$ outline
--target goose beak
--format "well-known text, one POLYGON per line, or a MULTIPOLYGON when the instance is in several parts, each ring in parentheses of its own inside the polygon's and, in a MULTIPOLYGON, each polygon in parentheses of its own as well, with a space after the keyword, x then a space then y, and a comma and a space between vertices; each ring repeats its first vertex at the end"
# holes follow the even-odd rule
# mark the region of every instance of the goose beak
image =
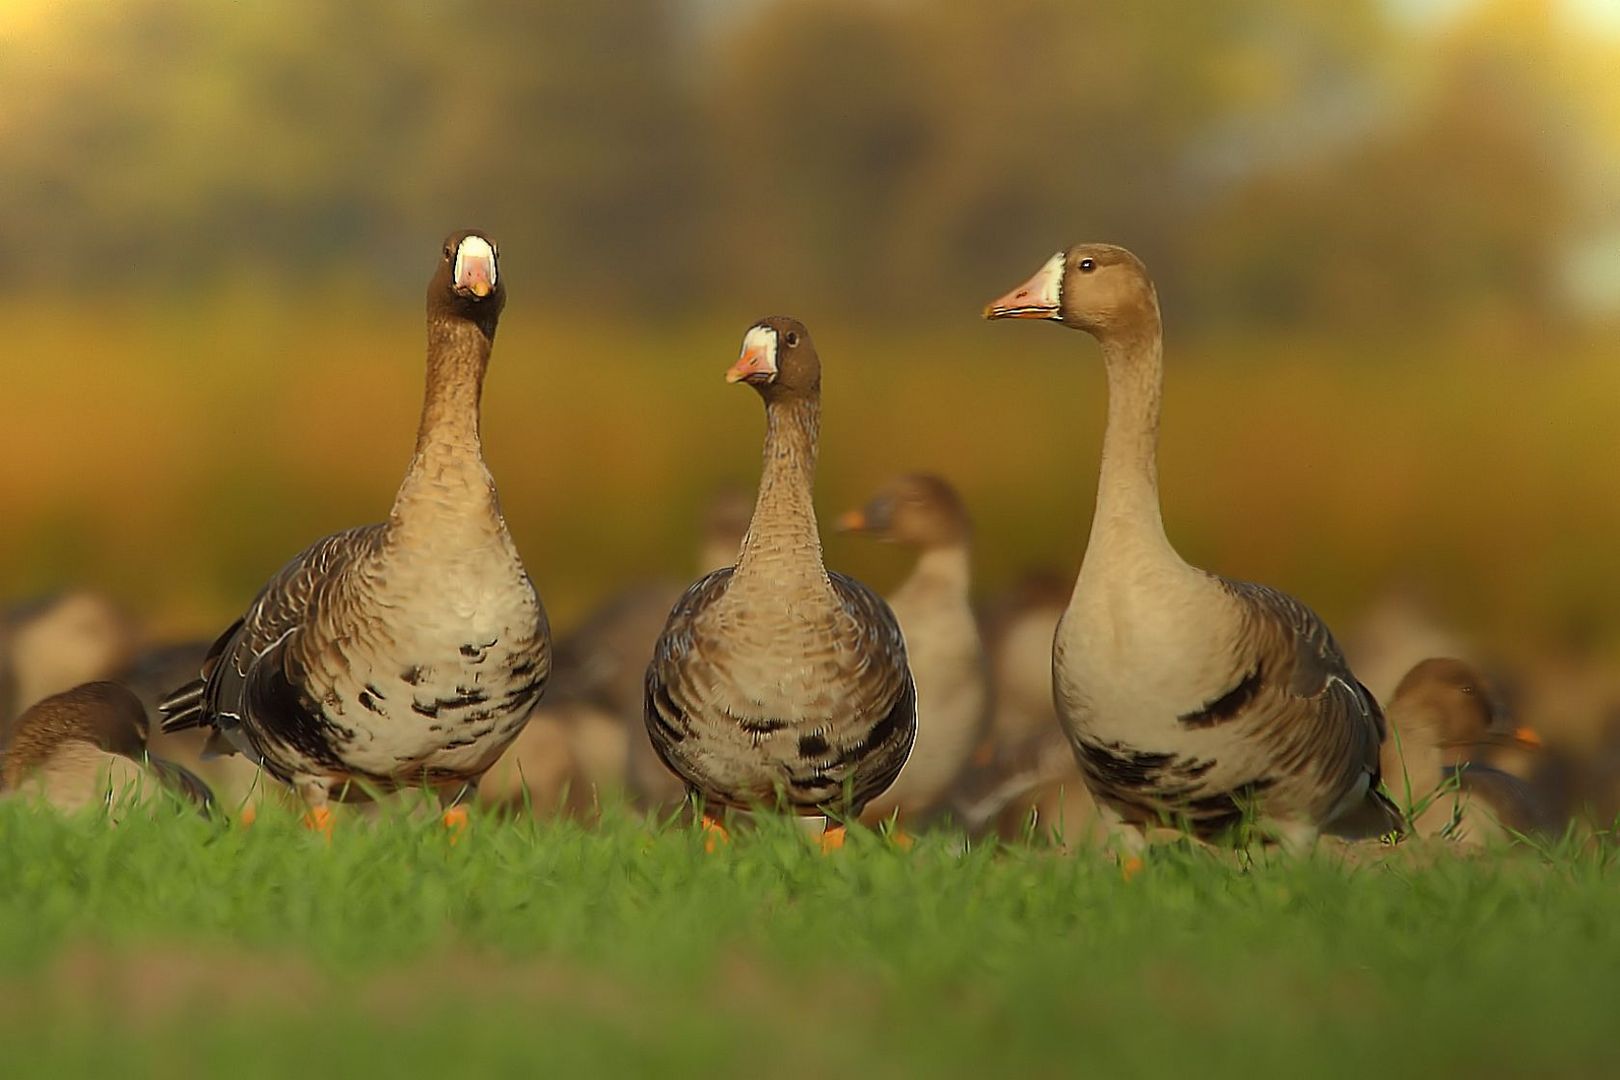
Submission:
POLYGON ((868 524, 866 515, 862 510, 857 509, 844 512, 837 520, 836 525, 839 531, 848 532, 859 532, 865 530, 868 524))
POLYGON ((453 270, 453 283, 456 289, 481 299, 490 295, 494 290, 497 272, 494 247, 481 237, 474 235, 464 238, 456 252, 453 270))
POLYGON ((992 320, 1009 318, 1062 320, 1061 307, 1064 266, 1064 254, 1060 252, 1053 256, 1027 282, 987 305, 983 312, 984 318, 992 320))
POLYGON ((733 384, 745 381, 752 383, 768 383, 776 379, 777 369, 769 349, 761 345, 752 345, 745 348, 741 355, 727 372, 725 377, 728 384, 733 384))
POLYGON ((479 298, 487 297, 493 290, 490 261, 476 257, 464 258, 457 276, 457 287, 466 291, 479 298))
POLYGON ((1511 737, 1514 743, 1527 748, 1539 749, 1544 746, 1544 742, 1538 733, 1532 728, 1521 726, 1514 730, 1511 737))

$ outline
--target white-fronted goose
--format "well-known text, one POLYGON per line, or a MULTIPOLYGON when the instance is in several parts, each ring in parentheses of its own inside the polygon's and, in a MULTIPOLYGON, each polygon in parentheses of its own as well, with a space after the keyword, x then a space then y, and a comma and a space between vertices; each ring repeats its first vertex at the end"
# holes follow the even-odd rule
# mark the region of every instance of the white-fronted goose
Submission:
POLYGON ((855 817, 896 779, 910 749, 916 726, 915 694, 900 627, 885 602, 864 585, 824 567, 812 496, 820 417, 820 361, 805 327, 795 320, 775 316, 750 327, 726 380, 754 386, 766 403, 764 465, 754 511, 736 566, 713 571, 693 585, 675 606, 656 646, 646 677, 645 718, 651 742, 662 761, 711 807, 779 806, 803 816, 829 814, 828 846, 842 842, 842 827, 831 825, 831 816, 855 817))
POLYGON ((1490 749, 1497 746, 1540 747, 1540 738, 1530 729, 1516 727, 1508 718, 1496 691, 1478 670, 1463 660, 1431 657, 1415 665, 1399 683, 1388 709, 1390 733, 1383 747, 1383 769, 1387 786, 1413 815, 1413 830, 1420 835, 1441 835, 1471 845, 1507 840, 1514 834, 1556 835, 1562 831, 1556 814, 1543 804, 1532 787, 1518 777, 1483 763, 1490 749))
POLYGON ((896 782, 867 806, 863 819, 872 824, 897 813, 903 818, 923 816, 939 808, 985 733, 988 720, 987 660, 971 598, 971 520, 957 491, 941 477, 927 474, 908 474, 891 481, 861 509, 847 512, 838 521, 842 529, 913 547, 919 554, 911 574, 886 598, 904 633, 907 657, 916 685, 918 726, 915 744, 896 782))
POLYGON ((1092 334, 1101 345, 1108 382, 1108 413, 1096 506, 1086 555, 1053 648, 1056 708, 1092 791, 1105 812, 1142 828, 1162 822, 1183 826, 1206 838, 1226 833, 1252 813, 1267 832, 1294 847, 1310 844, 1322 829, 1349 836, 1375 836, 1400 829, 1399 813, 1378 790, 1382 716, 1376 700, 1354 677, 1326 625, 1299 600, 1268 587, 1225 579, 1186 564, 1171 546, 1163 528, 1157 486, 1156 453, 1163 369, 1159 304, 1146 268, 1128 251, 1111 245, 1083 244, 1052 256, 1029 282, 986 307, 987 318, 1041 318, 1092 334))
POLYGON ((0 616, 0 736, 7 722, 41 699, 86 682, 117 677, 135 656, 137 627, 112 600, 98 592, 80 589, 55 594, 10 608, 0 616))
MULTIPOLYGON (((550 668, 549 632, 544 612, 509 534, 481 448, 479 414, 482 385, 505 293, 493 242, 477 232, 449 237, 427 294, 427 389, 414 453, 387 522, 336 533, 305 550, 270 580, 245 615, 215 643, 200 679, 164 702, 166 732, 202 724, 299 791, 315 827, 328 827, 327 800, 422 783, 456 799, 487 770, 520 730, 542 691, 550 668)), ((453 805, 450 821, 466 813, 453 805)))
POLYGON ((90 682, 48 697, 32 705, 17 720, 8 738, 0 768, 0 788, 9 793, 36 795, 57 809, 72 812, 97 803, 116 807, 133 798, 148 797, 165 787, 206 811, 213 801, 206 785, 182 766, 146 756, 147 714, 140 700, 128 689, 114 682, 90 682))

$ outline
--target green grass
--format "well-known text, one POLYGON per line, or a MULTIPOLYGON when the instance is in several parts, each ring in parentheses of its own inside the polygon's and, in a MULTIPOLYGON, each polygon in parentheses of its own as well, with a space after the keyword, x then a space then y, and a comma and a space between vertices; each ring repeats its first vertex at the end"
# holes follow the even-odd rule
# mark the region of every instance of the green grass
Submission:
POLYGON ((863 1075, 1252 1074, 1607 1073, 1620 1064, 1611 1018, 1620 985, 1620 870, 1602 849, 1504 852, 1471 859, 1413 849, 1242 862, 1177 848, 1156 850, 1129 882, 1105 857, 1028 845, 963 846, 952 833, 925 835, 909 853, 862 833, 841 853, 823 857, 791 826, 771 821, 710 856, 690 830, 615 814, 599 827, 479 819, 456 846, 431 819, 344 820, 330 846, 273 812, 248 830, 165 813, 106 825, 0 804, 0 1038, 10 1075, 286 1075, 295 1070, 484 1074, 542 1066, 560 1072, 813 1076, 857 1070, 863 1075))

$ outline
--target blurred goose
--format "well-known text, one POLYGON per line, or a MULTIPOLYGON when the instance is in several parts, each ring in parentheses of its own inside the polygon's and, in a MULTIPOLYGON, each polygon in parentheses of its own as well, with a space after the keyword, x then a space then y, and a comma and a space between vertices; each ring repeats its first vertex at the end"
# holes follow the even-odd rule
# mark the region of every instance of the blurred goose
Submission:
POLYGON ((5 731, 6 722, 45 697, 89 681, 115 677, 123 671, 136 653, 136 626, 112 600, 98 592, 78 588, 13 607, 0 615, 0 735, 5 731))
MULTIPOLYGON (((830 816, 855 817, 896 779, 910 749, 916 726, 915 694, 900 627, 886 603, 866 586, 824 567, 812 498, 820 415, 820 362, 808 332, 800 322, 776 316, 749 328, 727 381, 748 383, 764 398, 767 424, 763 472, 753 514, 736 566, 714 571, 693 584, 672 610, 646 674, 645 717, 651 743, 663 761, 708 808, 777 805, 801 815, 830 815, 825 846, 838 846, 844 834, 830 816)), ((719 827, 706 815, 705 828, 719 827)))
POLYGON ((207 810, 213 799, 205 783, 182 767, 159 759, 146 759, 145 747, 149 721, 144 706, 132 692, 118 684, 104 681, 85 684, 38 701, 19 717, 8 739, 0 769, 0 788, 9 793, 34 794, 60 810, 72 812, 99 802, 115 806, 166 788, 207 810))
POLYGON ((1442 835, 1472 845, 1509 839, 1513 834, 1557 835, 1563 830, 1557 816, 1526 782, 1481 760, 1493 746, 1539 747, 1542 743, 1533 730, 1513 726, 1493 689, 1478 670, 1463 660, 1431 657, 1415 665, 1399 683, 1388 709, 1390 736, 1383 746, 1383 770, 1388 786, 1414 813, 1413 828, 1419 835, 1442 835))
POLYGON ((920 555, 910 575, 887 599, 904 633, 907 657, 916 683, 918 724, 917 739, 895 784, 867 805, 864 817, 871 824, 898 812, 903 817, 918 817, 939 808, 987 729, 988 695, 985 651, 971 602, 971 521, 958 493, 946 480, 927 474, 909 474, 893 480, 861 509, 849 511, 838 520, 841 529, 916 548, 920 555))
MULTIPOLYGON (((581 817, 595 812, 604 796, 621 791, 648 808, 672 808, 686 797, 684 785, 659 761, 648 739, 643 718, 646 662, 684 585, 678 581, 659 579, 630 584, 606 599, 578 626, 555 642, 552 673, 544 703, 536 708, 523 732, 480 783, 478 802, 546 814, 560 810, 581 817)), ((703 573, 734 563, 752 506, 742 493, 728 488, 710 500, 701 529, 698 570, 703 573)))
POLYGON ((543 690, 550 667, 549 631, 543 609, 508 532, 480 445, 479 410, 483 380, 506 293, 493 241, 474 231, 449 237, 427 294, 427 387, 415 452, 386 522, 328 536, 299 555, 271 579, 248 610, 213 646, 200 679, 177 691, 163 704, 165 732, 197 726, 213 727, 217 744, 244 752, 300 793, 312 827, 329 828, 328 800, 418 784, 434 786, 451 805, 446 821, 466 819, 458 801, 517 735, 543 690))
POLYGON ((1224 579, 1184 563, 1165 536, 1157 488, 1156 450, 1163 374, 1160 316, 1155 289, 1142 262, 1119 246, 1083 244, 1052 256, 1029 282, 986 307, 986 318, 1041 318, 1092 334, 1100 343, 1109 386, 1108 415, 1096 508, 1084 561, 1055 641, 1053 658, 1056 707, 1088 783, 1105 814, 1143 829, 1161 822, 1182 825, 1204 838, 1225 834, 1252 812, 1266 831, 1292 848, 1310 845, 1322 829, 1358 838, 1399 830, 1397 809, 1378 791, 1383 718, 1375 698, 1355 679, 1326 625, 1299 600, 1268 587, 1224 579))
POLYGON ((1045 572, 1028 575, 997 597, 986 610, 985 625, 993 705, 990 727, 951 798, 954 814, 970 834, 993 832, 1006 839, 1019 838, 1033 825, 1037 831, 1074 842, 1092 838, 1098 812, 1053 707, 1052 643, 1071 591, 1067 582, 1045 572))

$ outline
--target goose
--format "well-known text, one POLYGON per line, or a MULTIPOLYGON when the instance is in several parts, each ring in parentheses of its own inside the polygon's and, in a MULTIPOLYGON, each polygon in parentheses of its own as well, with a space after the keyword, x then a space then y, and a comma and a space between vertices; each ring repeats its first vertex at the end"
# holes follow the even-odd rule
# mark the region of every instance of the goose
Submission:
POLYGON ((207 785, 182 766, 146 755, 148 720, 145 708, 131 690, 111 681, 96 681, 54 694, 32 705, 17 720, 8 738, 0 768, 0 789, 10 794, 33 794, 60 811, 73 812, 100 802, 116 808, 130 798, 140 799, 163 787, 189 800, 206 813, 213 801, 207 785))
POLYGON ((135 624, 114 601, 96 590, 77 588, 13 606, 0 615, 0 735, 4 734, 7 721, 45 697, 86 682, 117 677, 130 663, 138 646, 135 624))
POLYGON ((1052 643, 1071 591, 1069 583, 1049 571, 1028 574, 995 598, 987 608, 984 621, 993 703, 990 728, 951 797, 954 815, 972 836, 992 832, 1008 840, 1024 836, 1031 826, 1067 842, 1092 838, 1097 811, 1054 710, 1052 680, 1052 643))
POLYGON ((1415 665, 1400 682, 1387 709, 1391 737, 1384 743, 1382 765, 1390 786, 1413 813, 1413 830, 1420 835, 1441 835, 1471 846, 1506 840, 1517 834, 1558 835, 1563 830, 1557 816, 1526 781, 1483 761, 1491 748, 1500 746, 1539 749, 1542 741, 1531 728, 1514 727, 1493 688, 1475 666, 1455 658, 1428 658, 1415 665))
POLYGON ((883 599, 860 582, 826 569, 812 500, 820 417, 820 361, 807 329, 797 320, 773 316, 750 327, 726 381, 752 386, 764 400, 766 416, 763 469, 753 514, 735 566, 716 570, 699 579, 676 603, 654 648, 645 683, 645 720, 651 744, 665 765, 704 803, 703 829, 725 836, 712 810, 776 805, 800 816, 826 816, 823 846, 834 849, 843 843, 843 821, 858 819, 864 807, 893 783, 910 751, 916 728, 916 695, 899 624, 883 599))
POLYGON ((986 307, 989 319, 1043 319, 1090 333, 1101 346, 1108 387, 1108 411, 1096 505, 1084 560, 1053 646, 1054 697, 1060 720, 1104 817, 1133 846, 1141 844, 1140 829, 1170 823, 1206 839, 1229 834, 1252 814, 1264 833, 1291 849, 1309 847, 1323 829, 1348 837, 1372 837, 1400 831, 1399 812, 1380 791, 1379 748, 1385 726, 1377 701, 1354 676, 1326 624, 1299 600, 1269 587, 1219 577, 1182 561, 1165 534, 1158 495, 1156 456, 1163 372, 1160 314, 1156 291, 1144 265, 1124 247, 1085 243, 1053 255, 1029 281, 986 307))
POLYGON ((918 731, 914 746, 896 782, 869 804, 862 818, 871 825, 897 814, 902 818, 923 816, 940 808, 984 734, 989 718, 987 660, 971 598, 971 520, 959 494, 946 480, 931 474, 906 474, 891 481, 860 509, 848 511, 837 520, 840 530, 909 546, 919 552, 913 571, 886 600, 900 624, 917 690, 918 731))
POLYGON ((244 753, 296 790, 307 808, 306 825, 330 830, 330 799, 361 799, 407 785, 433 786, 447 805, 445 823, 460 827, 467 819, 461 800, 519 732, 542 692, 550 669, 550 637, 545 612, 506 526, 480 444, 479 409, 483 381, 506 291, 493 240, 469 230, 449 237, 427 293, 427 383, 416 447, 386 522, 343 531, 314 543, 271 578, 244 615, 214 643, 199 679, 175 691, 162 705, 165 732, 209 726, 215 746, 244 753))
MULTIPOLYGON (((478 803, 545 814, 560 810, 575 816, 590 816, 600 808, 602 794, 623 793, 649 809, 670 809, 686 797, 684 786, 659 761, 647 738, 643 716, 646 662, 673 606, 685 590, 685 582, 671 578, 635 582, 621 588, 599 604, 578 626, 556 640, 546 697, 520 735, 479 785, 478 803)), ((728 488, 715 493, 704 513, 698 550, 698 571, 703 572, 734 564, 752 505, 740 491, 728 488)))

